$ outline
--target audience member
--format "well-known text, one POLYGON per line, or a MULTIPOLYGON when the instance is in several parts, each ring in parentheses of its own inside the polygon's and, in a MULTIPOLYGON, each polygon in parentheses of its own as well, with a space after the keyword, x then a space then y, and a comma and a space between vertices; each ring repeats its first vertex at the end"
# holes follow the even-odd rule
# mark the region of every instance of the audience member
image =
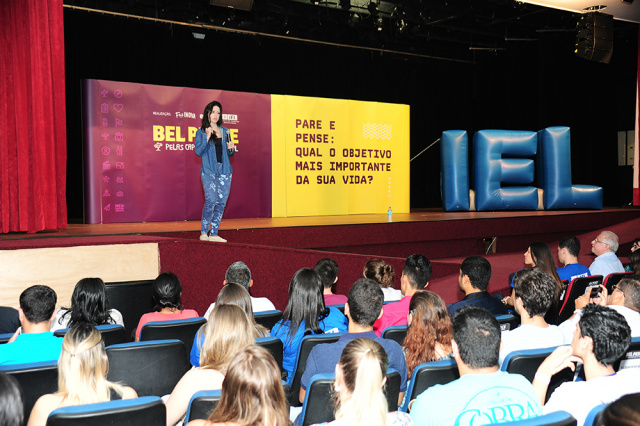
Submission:
MULTIPOLYGON (((247 290, 241 285, 234 283, 227 283, 220 291, 216 300, 215 305, 219 307, 225 305, 234 305, 238 306, 244 311, 252 326, 253 337, 256 338, 269 336, 269 331, 263 326, 256 323, 253 314, 250 296, 247 290)), ((205 338, 207 323, 200 328, 194 339, 194 343, 191 350, 190 359, 191 364, 196 367, 199 367, 201 349, 205 338)))
POLYGON ((185 309, 182 304, 181 300, 182 286, 177 276, 171 273, 161 273, 154 281, 153 286, 153 297, 155 304, 155 312, 145 314, 141 317, 136 330, 135 341, 139 340, 142 327, 147 323, 152 322, 185 319, 198 317, 198 313, 192 309, 185 309))
POLYGON ((330 258, 323 258, 317 262, 314 268, 315 272, 319 275, 323 285, 323 296, 325 301, 325 305, 340 305, 346 303, 347 297, 341 294, 334 294, 332 291, 332 287, 338 280, 338 274, 339 268, 337 262, 330 258))
POLYGON ((378 337, 373 331, 373 323, 382 315, 383 296, 382 291, 375 281, 365 278, 361 278, 354 283, 349 292, 348 301, 345 305, 345 314, 349 320, 348 333, 343 334, 336 343, 319 344, 312 349, 309 355, 304 373, 301 379, 300 402, 304 402, 304 397, 313 375, 333 372, 344 348, 352 341, 359 338, 369 338, 379 343, 385 349, 389 362, 389 367, 396 369, 401 374, 401 383, 400 392, 404 393, 407 386, 407 368, 401 346, 395 341, 378 337))
POLYGON ((20 326, 19 314, 17 310, 11 307, 0 306, 0 334, 15 333, 20 326))
POLYGON ((416 292, 412 297, 409 307, 407 333, 403 343, 403 348, 407 365, 408 377, 411 378, 414 368, 423 363, 451 358, 452 341, 452 324, 445 303, 439 295, 430 291, 424 290, 416 292))
POLYGON ((376 341, 366 338, 358 338, 348 343, 344 349, 338 363, 335 367, 335 381, 336 401, 335 420, 329 423, 317 424, 321 426, 347 426, 356 425, 379 426, 403 426, 414 425, 408 414, 398 411, 388 412, 388 404, 383 390, 386 380, 386 375, 388 364, 387 354, 382 346, 376 341))
POLYGON ((121 313, 115 309, 110 309, 109 302, 106 292, 106 288, 102 279, 98 278, 84 278, 79 281, 75 287, 72 295, 70 308, 60 308, 51 324, 51 331, 69 328, 76 324, 83 323, 89 324, 94 326, 106 324, 118 324, 124 326, 123 318, 121 313))
POLYGON ((514 304, 515 312, 521 317, 521 324, 517 329, 502 332, 502 344, 500 352, 500 364, 504 360, 505 356, 511 352, 518 350, 553 347, 564 344, 564 338, 560 329, 555 325, 550 325, 545 321, 544 316, 551 307, 555 296, 555 282, 552 276, 546 272, 534 268, 527 270, 520 271, 516 274, 514 292, 514 304))
POLYGON ((0 373, 0 426, 23 426, 24 422, 24 411, 23 407, 24 403, 24 398, 22 390, 16 379, 12 376, 4 373, 0 373))
POLYGON ((459 289, 465 293, 465 297, 461 301, 448 305, 447 308, 451 318, 453 318, 457 310, 461 309, 462 307, 471 305, 484 308, 495 315, 507 314, 508 312, 503 303, 498 299, 492 296, 486 291, 491 275, 491 265, 485 258, 478 256, 472 256, 467 258, 462 262, 458 279, 459 289))
POLYGON ((222 384, 221 400, 207 420, 193 420, 186 426, 225 426, 229 425, 248 426, 289 426, 288 406, 281 381, 279 368, 272 356, 263 348, 251 345, 235 356, 229 365, 225 379, 222 384))
POLYGON ((574 334, 571 346, 561 346, 545 359, 537 370, 533 384, 539 396, 540 401, 544 402, 551 376, 567 367, 575 368, 575 362, 582 362, 586 381, 564 382, 552 394, 544 407, 545 413, 562 410, 568 412, 578 420, 578 425, 582 425, 590 410, 600 404, 610 402, 625 394, 640 392, 640 371, 632 368, 615 372, 612 364, 625 354, 630 344, 631 338, 630 329, 623 316, 612 309, 592 304, 584 308, 574 334))
POLYGON ((376 259, 371 259, 365 265, 363 271, 363 277, 376 281, 383 291, 385 302, 391 302, 398 301, 403 297, 401 290, 393 288, 395 275, 395 272, 392 266, 382 260, 376 259))
POLYGON ((640 274, 640 250, 637 250, 632 252, 629 256, 629 262, 630 262, 625 269, 626 272, 633 272, 636 274, 640 274))
MULTIPOLYGON (((223 285, 233 282, 242 286, 250 293, 250 288, 253 284, 251 273, 247 265, 241 261, 237 261, 229 266, 225 274, 225 280, 223 281, 223 285)), ((275 310, 275 307, 269 299, 265 297, 256 297, 250 296, 251 300, 252 309, 254 313, 267 311, 271 310, 275 310)), ((215 306, 215 301, 209 307, 204 316, 206 319, 208 317, 215 306)))
POLYGON ((640 426, 640 393, 626 394, 610 404, 604 409, 600 418, 595 424, 595 426, 640 426))
POLYGON ((608 306, 623 316, 631 329, 631 333, 632 337, 640 337, 640 276, 635 275, 630 278, 623 278, 615 287, 610 295, 605 287, 600 285, 600 292, 597 298, 591 298, 591 289, 575 300, 576 311, 574 312, 573 316, 564 322, 559 326, 564 336, 565 343, 570 343, 573 339, 574 333, 582 311, 588 304, 593 303, 603 306, 608 306))
POLYGON ((445 385, 436 385, 429 388, 418 396, 412 407, 411 416, 416 426, 467 425, 477 424, 481 420, 482 424, 501 423, 530 418, 540 415, 542 410, 536 392, 529 381, 521 375, 499 371, 498 366, 500 342, 500 325, 493 315, 486 310, 475 306, 467 306, 457 311, 453 323, 453 355, 458 367, 460 378, 445 385))
POLYGON ((592 251, 597 257, 589 267, 591 275, 601 275, 605 277, 611 273, 618 272, 624 272, 624 268, 616 255, 616 252, 619 246, 619 241, 617 235, 610 231, 604 230, 591 243, 592 251))
POLYGON ((176 424, 185 416, 189 402, 194 393, 203 390, 214 390, 221 389, 225 374, 232 359, 239 353, 254 342, 253 327, 247 316, 240 307, 233 305, 222 305, 215 308, 209 318, 204 342, 200 356, 200 367, 194 367, 185 374, 177 384, 166 402, 167 414, 167 426, 172 426, 176 424))
POLYGON ((318 275, 312 268, 302 268, 294 274, 289 285, 289 298, 281 319, 274 326, 271 331, 271 335, 280 338, 283 342, 283 367, 288 373, 288 378, 292 381, 296 358, 303 337, 310 334, 317 334, 342 332, 347 330, 347 319, 337 308, 325 306, 324 299, 321 292, 322 284, 318 275))
POLYGON ((58 366, 58 389, 56 393, 43 395, 37 401, 34 406, 29 419, 28 426, 45 426, 49 415, 53 410, 62 407, 110 401, 111 400, 136 398, 138 393, 132 388, 108 381, 106 377, 108 370, 108 360, 101 334, 94 326, 85 323, 81 323, 72 327, 64 338, 58 366))
POLYGON ((57 299, 55 291, 48 286, 34 285, 24 290, 21 294, 19 300, 19 318, 21 326, 12 338, 10 343, 0 345, 0 365, 7 365, 43 361, 54 361, 59 358, 62 346, 62 338, 54 336, 50 329, 50 324, 54 316, 57 299))
POLYGON ((570 282, 575 278, 589 276, 590 274, 589 268, 584 265, 578 263, 577 255, 579 255, 581 246, 580 242, 574 235, 560 239, 558 247, 558 261, 565 266, 556 269, 560 279, 570 282))
POLYGON ((400 301, 387 304, 384 308, 382 317, 375 322, 374 327, 375 333, 380 337, 385 328, 396 325, 406 325, 411 298, 416 291, 424 289, 428 286, 432 271, 432 266, 430 261, 422 255, 416 254, 410 256, 406 259, 401 278, 401 291, 404 297, 400 301))
POLYGON ((636 238, 633 242, 630 251, 633 252, 634 252, 640 248, 640 238, 636 238))

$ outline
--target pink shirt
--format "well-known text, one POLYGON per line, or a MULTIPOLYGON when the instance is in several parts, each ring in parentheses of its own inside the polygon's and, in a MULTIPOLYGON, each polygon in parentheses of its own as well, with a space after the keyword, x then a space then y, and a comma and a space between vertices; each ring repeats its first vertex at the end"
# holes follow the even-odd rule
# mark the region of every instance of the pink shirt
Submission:
POLYGON ((407 325, 407 316, 411 299, 411 296, 405 296, 397 302, 390 303, 383 306, 383 316, 374 323, 374 332, 380 337, 385 328, 396 325, 407 325))
POLYGON ((324 297, 325 305, 334 305, 345 304, 348 300, 346 296, 339 294, 325 294, 324 297))
POLYGON ((140 335, 141 329, 146 323, 153 322, 176 320, 183 319, 194 318, 199 316, 195 310, 189 309, 184 309, 183 311, 172 313, 166 314, 158 312, 152 312, 144 314, 141 318, 137 327, 136 332, 136 338, 139 339, 140 335))

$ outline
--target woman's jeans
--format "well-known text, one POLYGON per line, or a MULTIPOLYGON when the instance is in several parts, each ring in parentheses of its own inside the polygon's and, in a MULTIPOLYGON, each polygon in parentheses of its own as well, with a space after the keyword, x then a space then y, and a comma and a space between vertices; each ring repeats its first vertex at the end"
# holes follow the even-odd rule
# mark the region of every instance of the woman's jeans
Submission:
MULTIPOLYGON (((209 226, 211 226, 210 236, 217 235, 219 227, 230 191, 230 187, 232 178, 232 174, 220 174, 214 175, 201 173, 201 177, 205 196, 205 201, 202 214, 201 229, 201 234, 207 234, 209 230, 209 226)), ((220 172, 222 168, 222 164, 218 163, 218 168, 220 172)))

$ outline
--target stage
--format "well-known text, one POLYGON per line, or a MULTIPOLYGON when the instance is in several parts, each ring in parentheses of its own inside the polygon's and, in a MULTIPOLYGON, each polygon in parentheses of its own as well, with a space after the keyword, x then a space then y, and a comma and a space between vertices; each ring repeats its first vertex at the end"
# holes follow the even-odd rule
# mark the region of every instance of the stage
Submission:
POLYGON ((172 271, 179 276, 184 286, 183 299, 186 306, 203 312, 219 291, 228 265, 240 259, 251 268, 254 280, 253 295, 269 297, 279 309, 283 309, 287 299, 287 286, 294 272, 305 265, 311 267, 322 257, 333 257, 341 268, 335 291, 346 294, 353 281, 360 277, 365 262, 372 258, 381 258, 391 264, 396 272, 395 285, 397 289, 405 257, 415 253, 425 254, 433 263, 433 273, 429 288, 439 293, 448 304, 462 297, 457 288, 457 278, 460 262, 469 255, 486 255, 493 267, 490 291, 508 291, 507 274, 523 267, 522 254, 530 243, 536 241, 548 242, 554 252, 558 238, 575 234, 582 242, 581 262, 588 266, 592 261, 590 242, 601 229, 611 229, 620 236, 621 246, 618 252, 625 262, 633 239, 640 236, 640 208, 614 209, 598 211, 445 212, 440 209, 415 211, 409 214, 394 214, 392 223, 387 222, 387 215, 367 215, 242 219, 223 219, 219 234, 230 241, 225 244, 199 241, 199 221, 106 224, 91 225, 70 224, 68 229, 27 234, 17 233, 0 235, 0 255, 12 255, 11 259, 0 260, 0 286, 14 290, 3 294, 0 303, 16 306, 20 288, 35 283, 51 284, 59 294, 59 304, 65 305, 75 282, 85 276, 100 276, 106 281, 124 281, 154 278, 158 271, 172 271), (101 246, 98 262, 76 258, 95 249, 101 246), (138 260, 133 261, 139 253, 149 253, 138 260), (68 250, 80 250, 79 254, 68 250))

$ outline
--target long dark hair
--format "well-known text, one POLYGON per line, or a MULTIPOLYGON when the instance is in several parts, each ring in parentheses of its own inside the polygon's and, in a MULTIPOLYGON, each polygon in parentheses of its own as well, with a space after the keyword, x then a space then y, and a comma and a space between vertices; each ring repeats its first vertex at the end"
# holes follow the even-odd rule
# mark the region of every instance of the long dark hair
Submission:
POLYGON ((184 309, 181 299, 182 286, 177 276, 172 273, 165 272, 160 274, 154 281, 153 286, 153 297, 156 304, 154 308, 156 311, 160 311, 164 308, 174 308, 181 311, 184 309))
POLYGON ((60 323, 65 317, 70 316, 68 323, 69 328, 77 324, 87 324, 95 326, 98 325, 116 323, 109 313, 110 307, 106 292, 106 288, 102 279, 98 278, 82 278, 76 285, 73 292, 71 300, 71 307, 67 309, 60 319, 60 323))
POLYGON ((289 285, 289 298, 285 309, 282 316, 280 327, 287 321, 290 321, 288 336, 288 340, 292 341, 299 327, 304 323, 304 336, 312 333, 321 334, 324 332, 319 325, 319 320, 323 319, 327 316, 329 312, 325 305, 324 299, 322 293, 323 285, 319 276, 312 268, 302 268, 295 273, 292 278, 289 285))
POLYGON ((554 298, 551 309, 547 313, 545 319, 553 321, 554 324, 558 312, 560 296, 563 290, 564 286, 557 272, 553 256, 549 247, 546 243, 540 242, 535 242, 530 245, 531 256, 535 266, 534 268, 548 273, 552 276, 556 284, 554 298))
POLYGON ((220 116, 216 125, 221 126, 223 122, 222 115, 222 105, 217 101, 213 101, 206 105, 203 114, 201 128, 204 131, 211 126, 210 118, 209 118, 214 106, 218 106, 220 110, 220 116))

